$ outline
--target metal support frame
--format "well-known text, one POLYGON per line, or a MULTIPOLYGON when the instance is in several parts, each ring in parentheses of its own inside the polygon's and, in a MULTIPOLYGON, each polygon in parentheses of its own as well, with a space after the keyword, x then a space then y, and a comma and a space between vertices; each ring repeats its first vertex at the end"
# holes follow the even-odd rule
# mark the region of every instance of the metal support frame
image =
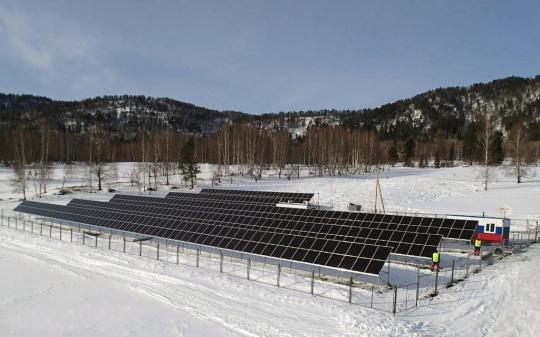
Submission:
POLYGON ((223 273, 223 262, 224 256, 223 258, 223 253, 220 253, 220 273, 223 273))
POLYGON ((277 271, 276 284, 279 289, 280 286, 280 280, 281 268, 281 264, 279 263, 278 262, 277 271))

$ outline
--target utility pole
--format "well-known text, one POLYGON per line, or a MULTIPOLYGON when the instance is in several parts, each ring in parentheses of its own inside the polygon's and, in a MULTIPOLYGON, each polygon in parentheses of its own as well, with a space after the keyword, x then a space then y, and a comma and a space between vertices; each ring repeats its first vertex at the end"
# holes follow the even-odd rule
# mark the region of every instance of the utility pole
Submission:
POLYGON ((377 165, 376 177, 375 196, 374 212, 377 213, 378 201, 380 199, 381 206, 382 208, 382 212, 385 213, 385 209, 383 197, 381 188, 380 184, 379 175, 379 168, 377 165))

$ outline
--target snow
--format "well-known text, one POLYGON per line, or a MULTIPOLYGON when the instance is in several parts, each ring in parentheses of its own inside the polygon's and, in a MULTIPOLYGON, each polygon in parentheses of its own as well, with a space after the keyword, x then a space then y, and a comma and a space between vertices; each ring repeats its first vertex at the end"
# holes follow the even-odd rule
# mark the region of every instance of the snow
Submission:
MULTIPOLYGON (((533 245, 526 252, 505 258, 449 288, 442 289, 437 297, 420 300, 419 308, 400 312, 395 318, 389 313, 324 298, 329 286, 319 282, 317 296, 221 273, 214 268, 180 265, 53 239, 0 226, 0 335, 13 336, 201 336, 467 336, 536 336, 540 330, 540 311, 536 308, 539 301, 540 247, 533 245)), ((540 219, 540 181, 533 176, 518 186, 505 168, 496 169, 487 191, 483 190, 478 167, 464 167, 429 169, 395 167, 381 172, 381 184, 386 208, 393 211, 439 213, 500 215, 499 207, 509 205, 516 223, 523 218, 540 219)), ((371 209, 375 187, 373 174, 326 177, 308 176, 305 170, 301 179, 279 178, 269 170, 262 181, 256 182, 248 177, 224 178, 218 188, 253 189, 275 191, 314 192, 320 203, 344 210, 350 201, 371 209)), ((71 171, 60 165, 54 165, 48 194, 42 200, 47 202, 64 203, 75 197, 107 201, 113 194, 105 192, 87 193, 84 166, 75 166, 71 171), (61 196, 57 194, 63 182, 75 193, 61 196)), ((11 209, 17 204, 22 195, 14 191, 12 170, 0 166, 0 208, 11 209)), ((132 163, 118 163, 119 178, 110 178, 106 185, 123 192, 138 193, 140 188, 129 186, 127 175, 132 163)), ((390 275, 405 282, 415 280, 416 268, 402 268, 390 275)), ((199 187, 210 187, 214 165, 203 165, 199 187)), ((357 300, 363 300, 364 289, 354 289, 357 300)), ((155 195, 163 195, 170 189, 163 185, 155 195)), ((173 177, 173 182, 181 192, 180 177, 173 177)), ((254 278, 260 277, 254 267, 254 278)), ((285 274, 283 282, 290 282, 285 274)))

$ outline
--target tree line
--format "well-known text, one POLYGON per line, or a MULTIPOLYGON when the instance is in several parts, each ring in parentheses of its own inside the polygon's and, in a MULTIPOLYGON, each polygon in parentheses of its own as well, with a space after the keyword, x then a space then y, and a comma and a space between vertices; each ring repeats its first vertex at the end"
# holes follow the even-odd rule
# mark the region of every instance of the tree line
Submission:
POLYGON ((437 130, 431 139, 415 139, 411 137, 402 141, 382 139, 376 131, 333 126, 308 127, 304 133, 293 138, 287 128, 266 128, 249 121, 223 125, 216 133, 199 135, 173 132, 172 128, 159 127, 140 129, 132 141, 117 141, 105 123, 98 123, 90 127, 83 133, 74 133, 67 130, 52 129, 46 119, 39 121, 39 128, 0 129, 1 136, 0 158, 5 165, 12 166, 16 172, 21 190, 26 191, 28 182, 32 183, 38 196, 46 192, 50 163, 55 162, 72 163, 83 162, 88 163, 88 185, 99 190, 103 189, 103 182, 110 173, 108 162, 137 162, 129 176, 132 184, 140 184, 144 190, 157 189, 160 184, 170 185, 170 176, 181 174, 187 186, 194 187, 199 171, 198 163, 217 164, 214 179, 219 180, 237 175, 248 175, 256 181, 263 178, 263 172, 270 170, 281 178, 299 178, 302 172, 316 176, 366 173, 402 162, 405 166, 434 167, 454 166, 459 163, 478 164, 483 168, 482 177, 486 190, 491 176, 491 167, 502 164, 505 159, 510 160, 518 183, 528 174, 528 167, 540 158, 538 141, 530 141, 527 125, 522 121, 516 120, 508 131, 498 126, 495 118, 485 112, 478 120, 467 125, 465 137, 461 140, 448 137, 444 130, 437 130))

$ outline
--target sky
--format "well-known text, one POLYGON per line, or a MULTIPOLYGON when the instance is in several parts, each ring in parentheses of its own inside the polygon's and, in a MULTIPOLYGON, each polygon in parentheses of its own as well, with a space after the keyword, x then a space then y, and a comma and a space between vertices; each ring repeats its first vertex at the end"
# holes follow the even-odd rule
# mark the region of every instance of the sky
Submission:
POLYGON ((540 1, 474 0, 420 1, 408 0, 358 1, 276 0, 119 1, 56 1, 0 0, 0 92, 37 94, 55 99, 70 100, 110 94, 139 94, 172 98, 215 109, 259 113, 329 108, 350 109, 374 107, 436 88, 485 82, 511 75, 533 77, 540 74, 540 1))

